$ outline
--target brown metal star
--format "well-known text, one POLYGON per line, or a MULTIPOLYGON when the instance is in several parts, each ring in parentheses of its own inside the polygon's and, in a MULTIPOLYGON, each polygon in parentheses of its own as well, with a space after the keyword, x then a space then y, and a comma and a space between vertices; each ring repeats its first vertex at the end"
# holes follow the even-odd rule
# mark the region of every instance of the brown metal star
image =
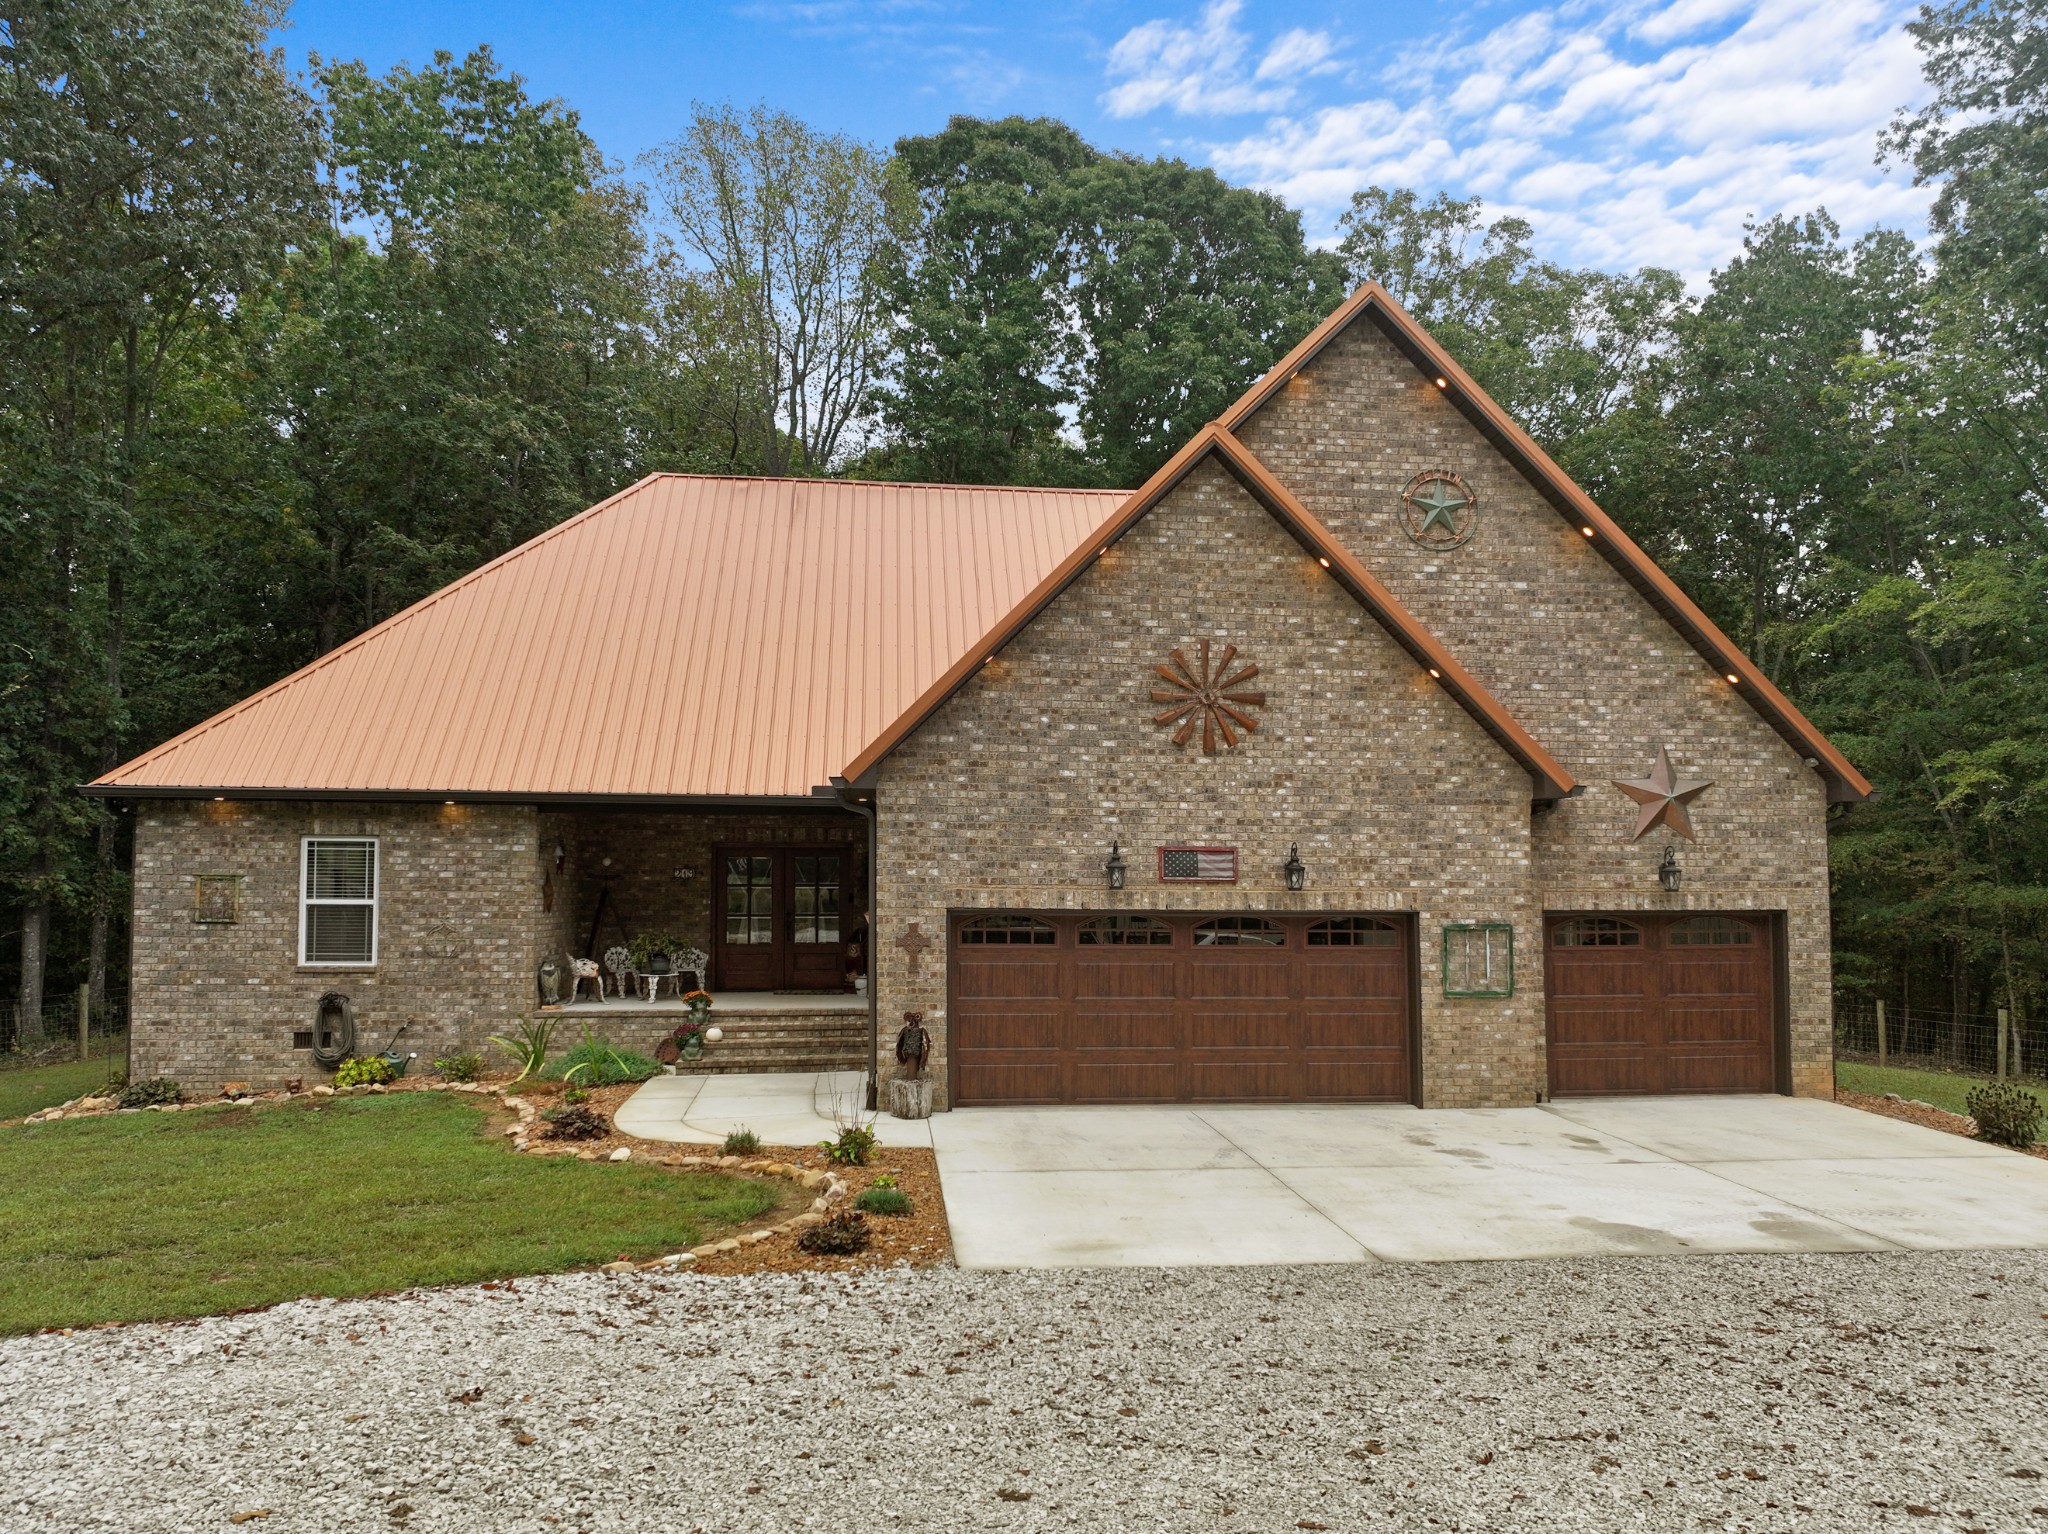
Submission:
POLYGON ((1180 723, 1172 738, 1175 745, 1186 746, 1199 725, 1205 754, 1215 754, 1219 732, 1225 746, 1235 746, 1240 730, 1246 734, 1257 731, 1258 721, 1246 710, 1266 705, 1265 693, 1234 690, 1258 675, 1259 667, 1249 663, 1234 673, 1230 670, 1239 650, 1234 645, 1226 646, 1215 666, 1211 667, 1209 639, 1199 641, 1200 665, 1192 665, 1178 647, 1170 652, 1171 665, 1155 665, 1155 673, 1169 685, 1169 689, 1153 688, 1151 701, 1173 705, 1155 715, 1154 724, 1180 723))
POLYGON ((1682 781, 1677 778, 1666 749, 1660 745, 1650 772, 1643 779, 1613 780, 1613 785, 1639 804, 1641 811, 1632 839, 1638 839, 1661 823, 1688 840, 1695 839, 1687 810, 1688 803, 1714 785, 1708 780, 1682 781))

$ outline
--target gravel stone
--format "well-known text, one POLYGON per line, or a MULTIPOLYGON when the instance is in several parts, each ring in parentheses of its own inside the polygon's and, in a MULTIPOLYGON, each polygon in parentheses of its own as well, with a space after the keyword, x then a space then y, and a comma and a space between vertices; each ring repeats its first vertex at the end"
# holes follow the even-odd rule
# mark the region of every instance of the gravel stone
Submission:
POLYGON ((307 1300, 238 1316, 0 1342, 0 1529, 192 1530, 265 1509, 264 1530, 690 1531, 895 1529, 1228 1531, 1353 1530, 1999 1530, 2048 1528, 2048 1252, 2005 1252, 1657 1258, 1410 1266, 987 1273, 944 1268, 841 1274, 584 1273, 350 1301, 307 1300))

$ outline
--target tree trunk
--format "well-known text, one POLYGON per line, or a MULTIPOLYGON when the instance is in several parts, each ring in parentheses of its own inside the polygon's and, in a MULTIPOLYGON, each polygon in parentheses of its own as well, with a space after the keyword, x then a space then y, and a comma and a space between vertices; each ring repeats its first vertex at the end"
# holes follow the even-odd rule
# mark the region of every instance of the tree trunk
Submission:
POLYGON ((15 1049, 28 1050, 40 1047, 44 1041, 42 1013, 47 939, 50 909, 47 899, 39 899, 23 908, 21 917, 20 984, 15 1049))

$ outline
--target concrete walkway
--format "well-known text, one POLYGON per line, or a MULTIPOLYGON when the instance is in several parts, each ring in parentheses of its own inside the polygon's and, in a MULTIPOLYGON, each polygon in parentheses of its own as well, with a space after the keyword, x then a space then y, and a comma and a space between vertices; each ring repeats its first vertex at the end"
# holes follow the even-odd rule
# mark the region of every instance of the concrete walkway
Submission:
POLYGON ((1777 1097, 1588 1100, 1510 1110, 1428 1110, 1381 1106, 971 1109, 930 1119, 958 1262, 967 1267, 1170 1266, 1533 1258, 1669 1253, 1849 1251, 2048 1246, 2048 1162, 1827 1102, 1777 1097))
MULTIPOLYGON (((765 1145, 808 1146, 836 1134, 836 1117, 851 1118, 857 1111, 865 1121, 865 1075, 860 1070, 816 1073, 686 1074, 653 1077, 619 1108, 614 1121, 622 1132, 644 1138, 702 1145, 718 1144, 735 1129, 751 1129, 765 1145)), ((929 1122, 898 1120, 884 1113, 872 1125, 883 1146, 930 1146, 929 1122)))

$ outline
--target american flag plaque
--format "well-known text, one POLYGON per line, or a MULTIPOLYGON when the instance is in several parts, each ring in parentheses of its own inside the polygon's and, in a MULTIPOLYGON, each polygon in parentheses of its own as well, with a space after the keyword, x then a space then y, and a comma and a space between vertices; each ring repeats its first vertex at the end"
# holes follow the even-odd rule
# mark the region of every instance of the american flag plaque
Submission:
POLYGON ((1177 847, 1162 846, 1158 849, 1160 882, 1201 882, 1236 883, 1238 876, 1238 853, 1236 848, 1182 846, 1177 847))

